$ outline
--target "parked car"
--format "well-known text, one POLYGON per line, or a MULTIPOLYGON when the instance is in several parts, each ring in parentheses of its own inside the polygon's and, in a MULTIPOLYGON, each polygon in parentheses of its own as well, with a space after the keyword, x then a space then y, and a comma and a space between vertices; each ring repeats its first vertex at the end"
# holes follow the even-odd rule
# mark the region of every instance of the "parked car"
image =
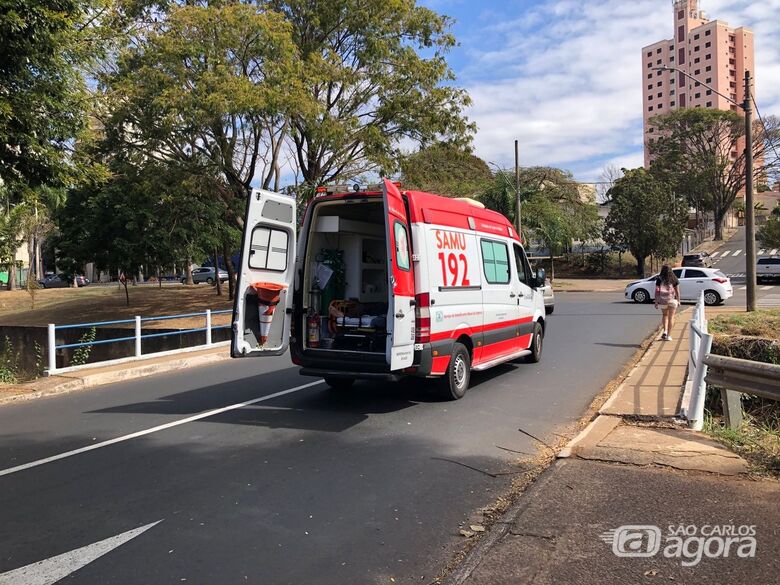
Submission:
MULTIPOLYGON (((213 284, 215 280, 215 267, 200 267, 192 270, 193 283, 197 284, 205 282, 209 284, 213 284)), ((221 282, 226 282, 228 279, 228 272, 221 270, 219 272, 219 278, 221 282)), ((182 284, 186 284, 186 277, 181 279, 182 284)))
POLYGON ((707 268, 712 267, 713 263, 711 256, 706 252, 698 252, 684 255, 681 265, 684 267, 703 267, 707 268))
POLYGON ((553 288, 549 279, 546 279, 543 287, 539 287, 543 295, 545 310, 545 314, 552 314, 554 311, 554 305, 555 301, 553 288))
POLYGON ((79 287, 88 286, 86 285, 90 284, 90 280, 88 279, 83 275, 77 275, 74 277, 77 285, 79 287))
POLYGON ((757 280, 761 282, 780 278, 780 257, 762 257, 757 260, 756 272, 757 280))
MULTIPOLYGON (((673 268, 673 272, 679 280, 680 297, 682 301, 697 301, 703 291, 705 304, 710 305, 718 305, 734 295, 730 279, 720 270, 709 268, 686 268, 673 268)), ((657 274, 650 277, 630 283, 625 287, 624 297, 638 303, 653 302, 655 293, 655 281, 657 274)))
POLYGON ((53 288, 66 288, 70 286, 72 281, 64 274, 51 274, 46 276, 42 279, 38 281, 39 286, 46 289, 53 288))

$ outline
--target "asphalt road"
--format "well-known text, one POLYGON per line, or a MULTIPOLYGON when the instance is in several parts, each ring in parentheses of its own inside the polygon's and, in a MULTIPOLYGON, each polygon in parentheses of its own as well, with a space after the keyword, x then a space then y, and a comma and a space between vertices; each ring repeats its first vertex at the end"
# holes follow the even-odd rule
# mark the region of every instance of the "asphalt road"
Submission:
MULTIPOLYGON (((744 228, 740 228, 736 234, 713 253, 714 268, 721 270, 731 278, 734 289, 734 297, 727 302, 728 305, 745 305, 746 290, 746 241, 744 228)), ((776 282, 757 284, 756 296, 758 308, 771 308, 780 307, 780 283, 776 282)), ((773 250, 765 247, 756 242, 756 252, 758 256, 770 255, 773 250)))
POLYGON ((78 583, 83 584, 316 584, 429 583, 462 544, 459 524, 507 490, 520 452, 535 453, 537 445, 517 428, 548 441, 583 414, 594 395, 619 371, 659 319, 652 306, 624 302, 620 293, 560 293, 549 326, 541 364, 506 365, 474 376, 471 391, 459 402, 439 402, 417 381, 395 385, 361 384, 347 394, 333 394, 322 383, 296 390, 313 379, 301 377, 286 357, 238 360, 37 401, 0 407, 0 584, 78 583), (255 402, 187 422, 189 416, 246 402, 255 402), (166 424, 171 425, 139 436, 126 436, 166 424), (57 454, 81 450, 58 460, 57 454))

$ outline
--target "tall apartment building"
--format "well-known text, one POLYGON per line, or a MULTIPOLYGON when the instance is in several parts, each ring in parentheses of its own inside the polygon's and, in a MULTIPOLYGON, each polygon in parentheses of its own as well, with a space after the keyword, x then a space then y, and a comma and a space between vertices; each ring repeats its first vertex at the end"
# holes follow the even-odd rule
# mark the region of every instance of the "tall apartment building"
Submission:
MULTIPOLYGON (((724 21, 710 20, 700 8, 698 0, 678 0, 673 2, 674 20, 674 38, 657 42, 642 49, 642 53, 645 166, 649 166, 648 140, 652 139, 655 129, 649 121, 652 117, 685 107, 704 107, 738 111, 737 107, 724 98, 677 72, 654 70, 663 66, 678 68, 697 78, 733 100, 741 102, 744 95, 744 76, 746 69, 754 77, 754 43, 752 31, 744 27, 732 28, 724 21)), ((741 150, 745 147, 743 142, 736 147, 741 150)), ((731 157, 737 157, 734 150, 731 157)))

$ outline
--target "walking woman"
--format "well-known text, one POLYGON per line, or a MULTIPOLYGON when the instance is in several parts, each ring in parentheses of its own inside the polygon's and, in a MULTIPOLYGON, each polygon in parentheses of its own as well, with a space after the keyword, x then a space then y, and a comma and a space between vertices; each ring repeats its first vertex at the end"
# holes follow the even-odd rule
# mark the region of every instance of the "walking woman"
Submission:
POLYGON ((656 279, 655 296, 655 309, 662 309, 662 324, 663 330, 662 339, 667 340, 672 340, 671 333, 676 310, 679 305, 680 296, 678 279, 673 272, 669 264, 663 264, 659 275, 656 279))

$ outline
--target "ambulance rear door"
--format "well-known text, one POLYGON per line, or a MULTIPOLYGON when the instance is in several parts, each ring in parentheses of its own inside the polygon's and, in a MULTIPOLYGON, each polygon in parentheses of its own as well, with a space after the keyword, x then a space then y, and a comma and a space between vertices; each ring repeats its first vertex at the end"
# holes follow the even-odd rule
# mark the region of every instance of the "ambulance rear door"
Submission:
POLYGON ((388 336, 386 355, 391 372, 412 366, 414 358, 415 322, 415 294, 409 223, 403 197, 395 184, 385 179, 383 183, 383 197, 386 220, 386 234, 387 248, 389 305, 387 322, 388 336))
POLYGON ((260 189, 254 189, 249 197, 241 247, 241 263, 238 277, 233 311, 231 357, 254 357, 279 355, 285 352, 289 345, 296 253, 296 202, 292 197, 260 189))

